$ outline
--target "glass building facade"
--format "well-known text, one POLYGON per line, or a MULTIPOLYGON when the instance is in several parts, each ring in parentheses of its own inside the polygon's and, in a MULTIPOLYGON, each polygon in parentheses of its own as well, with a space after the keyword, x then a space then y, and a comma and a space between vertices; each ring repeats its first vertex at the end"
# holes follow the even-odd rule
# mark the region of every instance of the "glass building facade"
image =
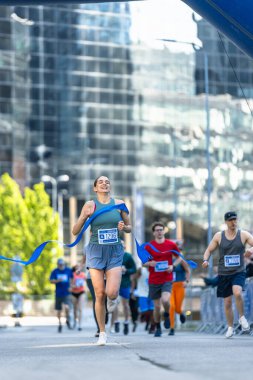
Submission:
MULTIPOLYGON (((67 6, 1 7, 0 22, 0 134, 0 172, 9 172, 23 186, 38 182, 43 174, 56 177, 62 174, 69 174, 68 194, 79 199, 81 204, 90 197, 93 179, 100 174, 108 175, 112 181, 114 194, 123 198, 131 197, 134 191, 141 193, 145 207, 146 240, 150 238, 150 225, 154 219, 162 219, 168 227, 171 237, 184 239, 186 251, 193 257, 201 257, 207 241, 207 220, 208 208, 207 185, 207 148, 211 158, 211 201, 212 233, 222 227, 224 213, 231 208, 239 212, 242 227, 252 231, 252 197, 253 165, 251 141, 252 131, 252 118, 250 110, 252 103, 252 61, 223 37, 224 47, 215 29, 202 20, 196 21, 198 36, 204 49, 195 50, 188 44, 158 42, 151 46, 140 39, 133 40, 130 33, 132 27, 131 6, 127 3, 107 3, 101 4, 67 6), (204 57, 208 56, 209 94, 205 95, 204 57), (20 24, 9 17, 14 12, 23 19, 32 20, 31 25, 20 24), (207 147, 207 128, 208 122, 210 126, 210 143, 207 147)), ((142 8, 145 2, 140 2, 137 7, 142 8)))

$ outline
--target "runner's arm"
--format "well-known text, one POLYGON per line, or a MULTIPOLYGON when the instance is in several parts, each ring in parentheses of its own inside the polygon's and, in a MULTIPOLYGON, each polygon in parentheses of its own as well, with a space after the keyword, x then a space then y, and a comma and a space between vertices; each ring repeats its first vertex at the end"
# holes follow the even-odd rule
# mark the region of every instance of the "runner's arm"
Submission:
POLYGON ((208 261, 213 251, 218 247, 220 239, 221 233, 219 232, 217 232, 214 236, 203 255, 203 262, 202 266, 203 268, 207 268, 209 264, 208 261))
POLYGON ((92 201, 88 201, 83 207, 81 211, 81 213, 77 221, 73 227, 72 231, 73 235, 77 235, 81 230, 83 226, 86 221, 94 211, 94 202, 92 201))
MULTIPOLYGON (((121 211, 121 216, 123 221, 120 221, 118 224, 118 229, 127 233, 130 233, 132 229, 132 227, 130 223, 130 219, 129 214, 128 215, 125 211, 121 211)), ((115 202, 116 204, 120 204, 125 203, 121 200, 116 199, 115 202)))

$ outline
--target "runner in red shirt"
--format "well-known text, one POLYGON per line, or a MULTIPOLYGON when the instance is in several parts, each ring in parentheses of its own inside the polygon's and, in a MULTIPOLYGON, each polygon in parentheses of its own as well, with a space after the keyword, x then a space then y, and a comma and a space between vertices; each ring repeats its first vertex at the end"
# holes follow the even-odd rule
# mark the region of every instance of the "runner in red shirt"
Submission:
POLYGON ((172 250, 179 251, 177 245, 173 242, 171 240, 165 239, 165 227, 163 223, 159 222, 155 222, 152 226, 153 235, 155 239, 145 246, 145 248, 153 257, 153 259, 145 264, 149 270, 149 296, 154 302, 154 319, 156 326, 154 337, 160 337, 162 333, 160 319, 161 321, 161 305, 163 305, 165 311, 164 314, 164 327, 168 330, 170 326, 169 313, 169 307, 171 292, 173 277, 173 267, 175 267, 183 260, 174 253, 170 252, 172 250), (173 265, 173 256, 177 257, 173 265))

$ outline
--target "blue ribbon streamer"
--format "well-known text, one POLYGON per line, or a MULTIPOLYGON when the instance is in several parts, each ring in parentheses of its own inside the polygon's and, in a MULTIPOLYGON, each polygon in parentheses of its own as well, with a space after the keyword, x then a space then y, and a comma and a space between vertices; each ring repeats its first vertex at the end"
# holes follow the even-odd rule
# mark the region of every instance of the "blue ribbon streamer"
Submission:
MULTIPOLYGON (((93 213, 89 219, 87 219, 75 241, 69 244, 64 243, 56 240, 49 240, 44 242, 37 247, 33 252, 29 260, 27 261, 9 258, 4 256, 0 255, 0 259, 19 263, 27 266, 31 264, 37 260, 41 254, 47 244, 54 242, 63 246, 64 247, 72 248, 79 243, 81 239, 83 234, 87 229, 93 220, 100 215, 106 212, 108 212, 114 209, 118 209, 125 212, 129 215, 129 211, 127 207, 124 203, 108 206, 107 206, 93 213)), ((138 242, 135 237, 136 248, 137 254, 143 264, 153 259, 152 255, 145 249, 145 245, 149 245, 154 251, 159 252, 151 243, 145 243, 141 245, 138 242)), ((196 263, 190 260, 186 261, 180 252, 170 250, 180 256, 184 260, 193 268, 197 267, 196 263)))
POLYGON ((174 250, 170 250, 168 251, 162 252, 155 248, 152 244, 148 242, 149 243, 145 243, 141 246, 145 246, 144 247, 148 245, 156 252, 159 253, 171 252, 177 255, 184 261, 193 269, 197 268, 198 264, 195 262, 191 260, 186 260, 184 256, 178 251, 174 250))
POLYGON ((118 209, 126 212, 129 213, 128 209, 124 203, 123 203, 115 205, 107 206, 93 213, 89 219, 87 219, 85 223, 77 237, 75 241, 69 244, 66 244, 62 242, 55 240, 49 240, 44 242, 37 247, 33 252, 29 260, 27 261, 14 259, 10 258, 0 255, 0 259, 19 263, 27 266, 31 264, 37 260, 41 254, 43 250, 48 243, 50 243, 54 242, 66 247, 71 248, 78 244, 79 243, 81 239, 83 234, 89 226, 94 219, 100 215, 106 212, 108 212, 114 209, 118 209))

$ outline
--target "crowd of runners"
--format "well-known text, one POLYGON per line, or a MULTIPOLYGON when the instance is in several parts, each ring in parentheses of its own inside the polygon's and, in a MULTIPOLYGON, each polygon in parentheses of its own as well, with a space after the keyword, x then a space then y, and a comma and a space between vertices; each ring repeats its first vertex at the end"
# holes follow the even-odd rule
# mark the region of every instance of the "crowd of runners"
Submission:
MULTIPOLYGON (((95 179, 94 186, 96 199, 85 203, 72 232, 78 236, 84 224, 94 213, 98 211, 98 216, 92 220, 90 227, 90 242, 85 247, 82 261, 72 269, 68 268, 63 258, 58 260, 56 269, 51 273, 50 280, 56 287, 55 307, 59 321, 58 331, 62 332, 62 312, 64 312, 68 328, 76 328, 80 331, 83 327, 82 321, 85 293, 88 288, 92 298, 94 319, 97 327, 95 334, 98 338, 97 345, 106 345, 107 341, 106 325, 111 334, 122 332, 126 335, 136 331, 140 322, 147 332, 157 338, 161 337, 164 332, 170 336, 175 334, 175 314, 179 315, 180 323, 185 323, 186 317, 183 311, 183 304, 185 296, 185 290, 189 283, 191 275, 191 269, 180 251, 180 246, 174 241, 165 238, 166 227, 160 220, 152 224, 153 240, 146 244, 145 249, 150 256, 149 260, 143 263, 125 250, 124 240, 124 233, 131 233, 132 229, 128 212, 122 207, 123 201, 111 197, 111 186, 110 181, 105 175, 95 179), (70 306, 74 311, 73 323, 70 320, 70 306), (99 213, 104 207, 108 207, 108 212, 99 213)), ((204 253, 202 267, 207 269, 211 254, 218 248, 219 256, 217 296, 224 298, 224 305, 227 324, 226 338, 231 338, 234 333, 233 327, 234 321, 232 306, 232 297, 234 297, 239 316, 239 322, 243 331, 250 331, 250 326, 244 315, 244 308, 242 294, 245 282, 245 258, 250 258, 253 253, 253 236, 246 231, 238 229, 236 212, 228 211, 224 217, 227 229, 221 232, 217 232, 204 253)))

